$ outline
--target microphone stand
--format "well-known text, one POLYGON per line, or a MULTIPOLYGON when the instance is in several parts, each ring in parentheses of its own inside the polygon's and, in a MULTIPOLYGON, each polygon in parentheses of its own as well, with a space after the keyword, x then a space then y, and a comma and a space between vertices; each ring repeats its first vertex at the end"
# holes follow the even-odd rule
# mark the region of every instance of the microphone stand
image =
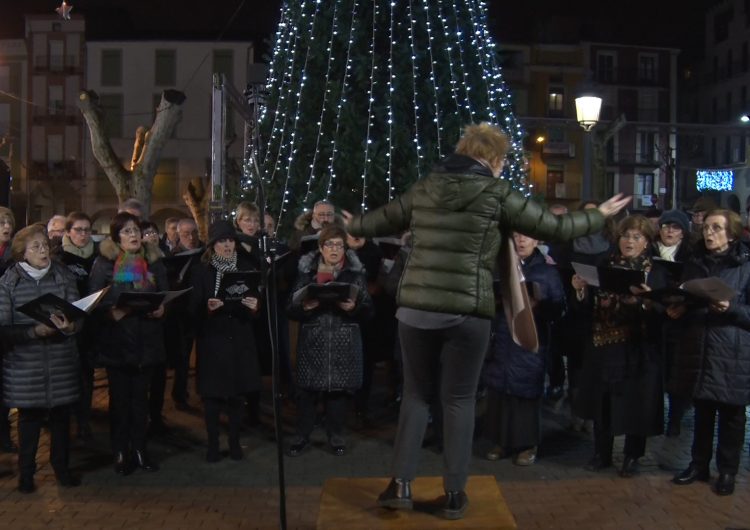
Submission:
MULTIPOLYGON (((278 330, 276 276, 275 263, 277 247, 276 238, 270 238, 263 228, 259 240, 259 246, 261 253, 261 285, 266 297, 266 311, 272 362, 272 394, 274 422, 277 450, 277 462, 279 489, 279 507, 280 529, 286 530, 287 526, 286 511, 286 495, 284 465, 283 438, 281 411, 282 399, 280 380, 280 364, 278 344, 278 330)), ((253 159, 258 185, 258 199, 261 227, 265 222, 265 194, 260 172, 254 157, 253 159)))

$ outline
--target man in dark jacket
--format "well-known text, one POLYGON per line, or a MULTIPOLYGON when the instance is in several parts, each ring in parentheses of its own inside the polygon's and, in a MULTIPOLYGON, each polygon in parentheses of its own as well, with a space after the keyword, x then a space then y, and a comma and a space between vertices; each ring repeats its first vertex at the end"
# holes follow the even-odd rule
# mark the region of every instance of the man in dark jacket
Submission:
POLYGON ((473 436, 475 396, 483 359, 487 351, 492 317, 495 313, 493 275, 502 237, 508 238, 512 229, 544 241, 567 239, 601 229, 605 216, 619 212, 629 201, 618 196, 602 204, 599 208, 556 217, 532 200, 511 189, 510 182, 499 178, 509 146, 509 139, 498 127, 486 124, 468 126, 453 155, 446 158, 428 176, 414 184, 407 192, 387 205, 356 218, 343 211, 351 235, 371 237, 398 234, 409 228, 412 232, 414 245, 405 267, 397 295, 399 330, 404 362, 404 391, 396 439, 392 481, 379 498, 379 505, 390 508, 412 508, 410 482, 416 477, 417 457, 428 420, 428 408, 436 388, 440 389, 444 415, 444 484, 446 496, 438 515, 448 519, 462 518, 469 501, 465 492, 473 436), (439 385, 432 379, 439 361, 441 365, 439 385))

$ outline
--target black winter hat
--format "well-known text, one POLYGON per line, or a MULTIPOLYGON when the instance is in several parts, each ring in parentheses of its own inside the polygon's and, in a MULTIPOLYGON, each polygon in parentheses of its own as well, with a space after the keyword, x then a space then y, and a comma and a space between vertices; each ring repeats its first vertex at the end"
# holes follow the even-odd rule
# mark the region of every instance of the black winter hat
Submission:
POLYGON ((237 237, 237 232, 233 225, 228 220, 220 220, 215 222, 209 227, 208 236, 208 246, 211 247, 218 241, 222 239, 232 239, 236 241, 237 237))
POLYGON ((689 220, 686 214, 680 210, 670 210, 663 213, 659 219, 659 226, 669 223, 673 223, 679 225, 685 235, 688 233, 690 229, 689 220))

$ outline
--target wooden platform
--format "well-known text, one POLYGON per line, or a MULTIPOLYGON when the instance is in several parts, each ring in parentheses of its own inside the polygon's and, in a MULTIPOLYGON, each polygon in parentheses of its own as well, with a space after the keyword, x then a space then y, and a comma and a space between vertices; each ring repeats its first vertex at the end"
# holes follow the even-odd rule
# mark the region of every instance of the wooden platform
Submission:
POLYGON ((325 480, 321 496, 321 504, 316 528, 323 530, 386 529, 411 529, 462 528, 514 530, 518 527, 503 497, 494 476, 474 476, 469 478, 466 491, 469 499, 469 504, 463 519, 450 521, 439 518, 434 514, 439 505, 435 501, 444 494, 441 477, 420 477, 411 484, 415 510, 391 510, 378 507, 376 501, 379 494, 387 487, 390 478, 337 478, 325 480))

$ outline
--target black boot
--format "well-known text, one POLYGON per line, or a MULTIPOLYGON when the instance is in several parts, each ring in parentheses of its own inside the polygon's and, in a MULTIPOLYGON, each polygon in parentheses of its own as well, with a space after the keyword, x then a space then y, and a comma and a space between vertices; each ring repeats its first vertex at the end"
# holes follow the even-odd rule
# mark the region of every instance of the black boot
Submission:
POLYGON ((229 441, 229 454, 231 459, 237 461, 242 460, 244 455, 240 442, 239 435, 234 435, 234 436, 230 434, 229 441))
POLYGON ((115 473, 125 476, 132 473, 132 467, 130 461, 125 452, 120 451, 115 454, 114 465, 114 469, 115 473))
POLYGON ((57 481, 60 487, 66 488, 70 488, 77 487, 81 485, 81 481, 78 477, 73 475, 68 469, 59 473, 55 473, 57 481))
POLYGON ((637 457, 625 456, 619 475, 623 478, 631 478, 637 474, 639 469, 637 457))
POLYGON ((135 457, 135 462, 137 466, 146 471, 155 472, 159 470, 158 465, 152 462, 149 457, 146 451, 143 449, 141 450, 136 450, 134 455, 135 457))
POLYGON ((735 487, 735 475, 727 473, 720 473, 715 485, 715 494, 722 496, 732 495, 734 491, 735 487))
POLYGON ((441 518, 452 520, 461 519, 468 505, 468 497, 464 491, 450 491, 446 493, 444 503, 437 513, 441 518))
POLYGON ((390 509, 405 509, 412 510, 413 504, 410 484, 409 480, 397 478, 392 478, 388 486, 378 497, 378 505, 390 509))
POLYGON ((677 485, 687 485, 692 483, 697 480, 704 482, 709 482, 710 474, 708 469, 699 469, 693 462, 683 471, 675 476, 672 480, 673 483, 677 485))

